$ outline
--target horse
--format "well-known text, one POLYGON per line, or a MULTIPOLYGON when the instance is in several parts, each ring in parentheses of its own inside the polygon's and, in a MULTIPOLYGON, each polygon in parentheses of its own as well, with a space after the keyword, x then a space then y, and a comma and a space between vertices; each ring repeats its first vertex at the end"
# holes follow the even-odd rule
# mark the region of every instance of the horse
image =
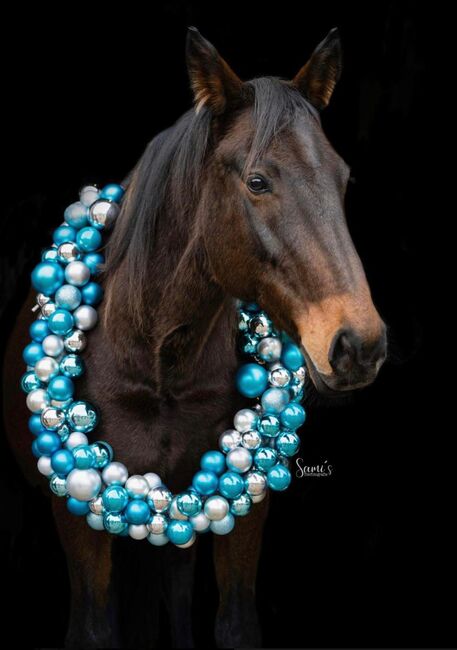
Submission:
MULTIPOLYGON (((249 405, 234 389, 234 376, 241 354, 236 345, 238 300, 255 302, 270 315, 274 323, 302 346, 310 381, 320 393, 337 396, 372 383, 386 356, 386 328, 373 303, 364 270, 349 233, 344 213, 344 198, 350 170, 323 133, 319 114, 329 103, 342 69, 342 47, 337 29, 332 29, 292 80, 264 76, 243 82, 216 50, 195 28, 187 29, 186 58, 194 104, 172 127, 155 136, 123 184, 126 189, 121 211, 107 245, 103 282, 105 295, 97 328, 91 333, 85 357, 88 370, 81 384, 81 397, 97 405, 101 412, 100 437, 109 442, 132 473, 157 472, 174 492, 187 488, 203 451, 217 448, 217 435, 229 427, 235 411, 249 405)), ((53 516, 67 560, 72 593, 70 619, 66 642, 68 647, 118 647, 121 642, 113 570, 114 537, 96 532, 68 513, 62 500, 52 498, 53 516)), ((225 537, 214 536, 212 548, 219 599, 214 636, 219 647, 259 646, 261 642, 255 600, 256 573, 268 503, 266 498, 225 537)), ((168 610, 173 647, 193 647, 191 606, 197 544, 185 551, 170 545, 147 549, 165 570, 164 602, 168 610)), ((37 473, 30 449, 26 409, 19 401, 20 353, 27 336, 35 297, 31 295, 21 311, 6 354, 5 413, 9 442, 26 476, 35 485, 46 483, 37 473)))

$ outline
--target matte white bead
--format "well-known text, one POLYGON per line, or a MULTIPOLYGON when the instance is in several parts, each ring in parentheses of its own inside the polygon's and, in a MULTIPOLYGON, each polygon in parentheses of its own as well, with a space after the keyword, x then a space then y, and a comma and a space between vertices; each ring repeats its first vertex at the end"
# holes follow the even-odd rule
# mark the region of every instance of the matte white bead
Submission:
POLYGON ((81 305, 73 312, 73 316, 76 328, 80 330, 85 331, 92 329, 97 324, 98 320, 98 315, 97 310, 93 307, 89 305, 81 305))
POLYGON ((219 496, 210 496, 206 501, 204 505, 204 513, 209 520, 213 521, 217 521, 223 519, 227 514, 229 510, 229 504, 227 500, 223 497, 219 496))
POLYGON ((141 475, 133 475, 128 478, 125 484, 125 488, 130 496, 134 498, 136 497, 143 498, 147 496, 150 489, 147 480, 141 475))
POLYGON ((102 476, 103 482, 107 485, 115 484, 124 485, 128 478, 128 471, 125 465, 117 461, 113 461, 106 466, 102 472, 102 476))
POLYGON ((71 451, 76 447, 80 445, 88 445, 88 438, 84 433, 80 432, 72 432, 69 436, 65 444, 66 448, 71 451))
POLYGON ((104 530, 103 516, 92 512, 89 512, 86 516, 86 520, 88 524, 91 528, 95 530, 100 531, 104 530))
POLYGON ((157 546, 162 546, 168 543, 169 542, 168 537, 164 534, 154 534, 150 533, 147 538, 147 539, 152 545, 157 546))
POLYGON ((207 516, 202 512, 201 512, 196 515, 190 518, 189 520, 193 527, 195 531, 200 533, 205 532, 209 529, 211 523, 207 516))
POLYGON ((90 270, 88 266, 83 262, 79 261, 73 261, 68 264, 65 269, 65 277, 67 282, 73 285, 78 287, 83 286, 89 281, 90 277, 90 270))
POLYGON ((132 538, 136 540, 141 540, 147 538, 149 533, 147 528, 146 525, 137 525, 131 524, 128 529, 129 535, 132 538))
POLYGON ((243 473, 249 470, 252 464, 252 456, 250 452, 243 447, 238 447, 233 449, 228 453, 226 458, 227 466, 230 470, 236 471, 240 473, 243 473))
POLYGON ((49 356, 45 356, 38 360, 35 365, 34 369, 35 375, 41 380, 39 381, 47 382, 53 377, 59 373, 59 365, 57 361, 53 358, 49 356))
POLYGON ((162 481, 160 477, 155 473, 151 472, 144 474, 144 477, 148 483, 150 489, 152 489, 161 485, 162 481))
POLYGON ((28 409, 33 413, 41 413, 41 411, 49 405, 49 397, 46 390, 42 389, 37 389, 32 391, 27 395, 26 402, 28 409))
POLYGON ((85 206, 88 207, 98 199, 99 195, 99 191, 97 187, 88 185, 82 188, 79 195, 81 203, 85 206))
POLYGON ((42 342, 42 346, 43 350, 47 356, 52 357, 56 357, 61 354, 64 349, 64 345, 62 337, 58 336, 54 334, 49 334, 51 335, 46 336, 42 342))
POLYGON ((49 476, 54 473, 54 471, 51 465, 51 458, 46 456, 42 456, 38 459, 37 464, 38 471, 45 476, 49 476))
POLYGON ((94 469, 88 469, 82 470, 78 469, 74 469, 68 474, 67 481, 67 492, 76 499, 84 501, 89 501, 97 496, 102 484, 101 478, 98 472, 94 469))
POLYGON ((237 412, 234 417, 234 427, 238 432, 243 433, 253 429, 255 429, 258 420, 258 416, 255 412, 250 409, 242 409, 237 412))

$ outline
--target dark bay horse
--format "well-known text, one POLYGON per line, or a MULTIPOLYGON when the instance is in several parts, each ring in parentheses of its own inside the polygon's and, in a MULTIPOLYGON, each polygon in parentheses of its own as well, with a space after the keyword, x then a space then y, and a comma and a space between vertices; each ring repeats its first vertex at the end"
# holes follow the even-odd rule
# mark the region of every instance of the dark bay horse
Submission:
MULTIPOLYGON (((131 473, 157 472, 174 492, 188 486, 203 451, 216 448, 218 434, 231 425, 234 412, 249 404, 235 392, 233 377, 240 360, 236 347, 236 299, 258 302, 279 326, 302 344, 310 376, 318 390, 332 394, 362 387, 373 381, 386 355, 385 327, 373 304, 364 271, 347 229, 343 204, 349 169, 332 148, 322 130, 318 113, 327 106, 341 71, 341 47, 337 31, 333 29, 292 81, 262 77, 243 83, 212 46, 192 27, 188 34, 186 58, 196 105, 173 126, 153 139, 126 182, 128 187, 122 210, 108 243, 104 299, 99 326, 91 333, 85 357, 88 369, 79 394, 98 406, 103 417, 96 438, 111 442, 118 460, 126 464, 131 473)), ((112 536, 91 530, 84 521, 68 514, 62 501, 52 498, 56 523, 67 558, 72 590, 72 602, 67 644, 74 647, 119 647, 117 602, 112 579, 112 536)), ((216 640, 221 647, 260 645, 255 603, 255 578, 268 503, 266 499, 226 537, 213 537, 214 561, 220 599, 216 623, 216 640)), ((19 316, 17 327, 8 347, 5 410, 10 443, 26 475, 36 484, 46 482, 37 472, 30 448, 26 408, 18 387, 22 372, 21 353, 31 320, 32 295, 19 316)), ((190 607, 196 547, 184 550, 171 546, 146 548, 162 564, 166 577, 163 599, 168 609, 174 647, 192 646, 190 607)), ((158 603, 145 603, 150 612, 158 603)))

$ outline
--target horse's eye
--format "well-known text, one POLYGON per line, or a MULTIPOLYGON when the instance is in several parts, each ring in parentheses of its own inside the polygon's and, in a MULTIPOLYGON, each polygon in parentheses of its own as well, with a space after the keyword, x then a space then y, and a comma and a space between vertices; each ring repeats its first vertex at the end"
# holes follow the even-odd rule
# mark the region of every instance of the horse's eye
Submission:
POLYGON ((269 188, 266 180, 260 175, 256 174, 248 177, 247 182, 247 186, 249 190, 253 193, 258 194, 268 191, 269 188))

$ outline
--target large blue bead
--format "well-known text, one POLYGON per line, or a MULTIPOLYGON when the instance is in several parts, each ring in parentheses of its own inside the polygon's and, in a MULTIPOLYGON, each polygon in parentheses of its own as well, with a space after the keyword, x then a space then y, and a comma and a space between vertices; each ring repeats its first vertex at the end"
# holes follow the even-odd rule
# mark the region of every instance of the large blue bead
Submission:
POLYGON ((47 296, 49 296, 55 292, 62 284, 64 280, 64 273, 60 264, 53 262, 42 262, 36 266, 32 272, 32 283, 34 288, 39 292, 47 296))
POLYGON ((49 329, 55 334, 62 336, 66 336, 72 329, 74 324, 74 319, 72 315, 68 310, 64 309, 57 309, 49 316, 48 323, 49 329))
POLYGON ((45 356, 41 343, 33 342, 26 346, 23 352, 23 358, 25 362, 29 366, 34 366, 38 360, 45 356))
POLYGON ((276 491, 282 491, 286 489, 290 485, 291 479, 291 474, 288 468, 283 465, 279 463, 269 470, 267 474, 267 483, 270 488, 276 491))
POLYGON ((67 225, 63 225, 54 230, 53 239, 54 243, 58 246, 62 243, 67 242, 75 242, 76 238, 76 232, 75 228, 67 225))
POLYGON ((292 456, 298 451, 300 444, 300 440, 297 434, 293 431, 286 431, 281 433, 278 437, 276 441, 276 448, 281 455, 288 457, 292 456))
POLYGON ((257 468, 265 472, 272 468, 276 464, 277 460, 277 453, 274 449, 267 447, 261 447, 255 452, 254 461, 257 468))
POLYGON ((93 430, 97 424, 98 418, 96 411, 91 405, 83 401, 75 401, 69 406, 67 413, 67 420, 72 430, 84 433, 86 433, 93 430))
POLYGON ((218 484, 218 479, 217 475, 213 472, 209 471, 199 471, 193 476, 192 484, 195 489, 198 493, 206 496, 212 494, 216 491, 218 484))
POLYGON ((74 228, 79 229, 87 225, 88 221, 88 208, 79 201, 72 204, 67 207, 64 213, 64 218, 65 222, 74 228))
POLYGON ((286 428, 294 430, 300 427, 304 423, 306 418, 306 414, 304 408, 300 404, 296 403, 290 403, 285 407, 281 413, 280 417, 282 425, 286 428))
POLYGON ((72 311, 76 309, 80 304, 82 299, 81 292, 76 286, 68 284, 64 284, 56 291, 55 298, 55 302, 57 307, 68 310, 72 311))
POLYGON ((84 227, 77 233, 76 240, 77 245, 80 250, 84 252, 92 252, 98 249, 101 245, 102 241, 102 237, 99 231, 92 227, 84 227))
POLYGON ((60 372, 65 376, 74 378, 81 376, 84 372, 85 367, 83 359, 79 355, 73 354, 69 354, 63 357, 60 363, 60 372))
POLYGON ((244 481, 242 477, 237 473, 233 472, 226 472, 220 477, 219 482, 219 492, 225 497, 229 499, 234 499, 239 497, 242 493, 244 489, 244 481))
POLYGON ((194 491, 190 492, 190 491, 181 494, 177 496, 176 503, 179 512, 184 515, 189 517, 194 516, 200 512, 202 508, 202 501, 198 494, 194 491))
POLYGON ((30 325, 29 332, 32 339, 37 342, 42 342, 46 336, 50 335, 50 331, 47 322, 48 321, 44 319, 40 319, 35 321, 30 325))
POLYGON ((96 458, 94 453, 90 446, 82 444, 83 445, 79 445, 73 449, 73 455, 75 463, 75 467, 79 469, 87 469, 94 468, 96 464, 96 458))
POLYGON ((281 361, 284 367, 285 367, 289 370, 294 371, 298 370, 300 367, 304 365, 304 357, 300 349, 295 343, 288 342, 283 345, 281 357, 281 361))
POLYGON ((89 253, 83 257, 83 261, 88 267, 91 273, 91 275, 96 276, 101 272, 104 261, 104 256, 99 253, 89 253))
POLYGON ((258 364, 253 363, 249 363, 240 367, 236 375, 236 385, 239 392, 245 396, 251 398, 259 396, 264 392, 268 384, 268 374, 266 370, 258 364))
POLYGON ((107 511, 112 512, 121 512, 126 506, 129 501, 128 493, 122 486, 116 485, 110 485, 103 491, 102 496, 102 501, 104 506, 107 511))
POLYGON ((184 520, 171 520, 168 525, 166 532, 167 538, 173 543, 177 545, 181 545, 186 543, 192 538, 193 532, 193 528, 192 524, 188 521, 184 520))
POLYGON ((24 374, 21 379, 21 387, 24 392, 27 393, 42 387, 43 385, 41 381, 38 378, 33 371, 29 371, 24 374))
POLYGON ((125 509, 125 516, 127 520, 130 524, 139 525, 147 523, 151 515, 151 511, 147 503, 140 499, 136 499, 129 501, 125 509))
POLYGON ((33 435, 37 436, 41 433, 46 431, 45 430, 41 422, 41 418, 39 414, 33 414, 29 417, 28 424, 29 429, 33 435))
POLYGON ((75 515, 79 516, 88 514, 90 511, 89 502, 85 501, 81 501, 73 497, 69 497, 66 502, 67 508, 69 512, 75 515))
POLYGON ((221 474, 225 469, 226 464, 225 459, 225 455, 218 451, 208 451, 202 456, 200 464, 202 470, 205 471, 213 472, 217 474, 221 474))
POLYGON ((51 459, 51 465, 53 469, 57 474, 62 475, 66 475, 74 468, 75 464, 73 455, 70 450, 64 449, 60 449, 52 454, 51 459))
POLYGON ((81 288, 82 299, 83 303, 94 306, 100 303, 103 298, 103 290, 100 284, 94 282, 90 282, 81 288))
POLYGON ((261 398, 261 403, 264 410, 269 413, 277 414, 282 411, 289 401, 289 394, 287 390, 280 388, 270 388, 264 392, 261 398))
POLYGON ((99 199, 106 199, 114 201, 118 203, 120 202, 125 192, 124 188, 118 184, 111 183, 104 186, 100 193, 99 199))
POLYGON ((69 399, 73 396, 74 390, 74 385, 71 379, 65 376, 56 376, 49 381, 48 387, 48 391, 51 397, 56 400, 61 401, 65 401, 69 399))
POLYGON ((57 434, 50 431, 45 431, 40 433, 36 439, 37 447, 38 450, 41 455, 50 456, 61 447, 61 438, 57 434))
POLYGON ((103 516, 103 521, 105 529, 112 534, 122 535, 128 528, 128 524, 123 514, 111 512, 106 512, 103 516))

